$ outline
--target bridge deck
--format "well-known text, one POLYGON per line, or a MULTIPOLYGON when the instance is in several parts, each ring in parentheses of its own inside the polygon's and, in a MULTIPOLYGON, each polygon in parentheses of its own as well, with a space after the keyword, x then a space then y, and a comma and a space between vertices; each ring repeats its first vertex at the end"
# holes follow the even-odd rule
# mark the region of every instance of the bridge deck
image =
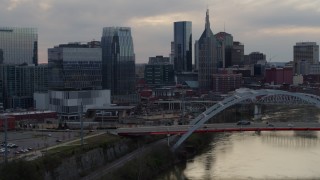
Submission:
MULTIPOLYGON (((232 132, 255 131, 320 131, 320 123, 296 122, 294 123, 272 123, 272 126, 268 125, 264 123, 253 123, 250 125, 237 125, 233 123, 206 124, 202 127, 194 131, 194 133, 222 132, 232 132)), ((173 126, 149 126, 130 128, 119 128, 117 131, 118 135, 125 136, 153 135, 170 134, 182 134, 186 133, 191 126, 189 125, 175 125, 173 126)))

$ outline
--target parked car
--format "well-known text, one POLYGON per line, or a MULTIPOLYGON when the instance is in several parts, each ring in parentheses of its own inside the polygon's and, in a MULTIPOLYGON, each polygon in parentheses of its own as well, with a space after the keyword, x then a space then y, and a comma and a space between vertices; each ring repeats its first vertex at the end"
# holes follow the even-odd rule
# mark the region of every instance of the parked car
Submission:
MULTIPOLYGON (((0 148, 0 153, 4 153, 5 152, 5 148, 0 148)), ((7 152, 10 152, 10 149, 7 149, 7 152)))
POLYGON ((12 143, 9 143, 8 142, 7 147, 12 148, 17 148, 18 146, 17 145, 12 143))

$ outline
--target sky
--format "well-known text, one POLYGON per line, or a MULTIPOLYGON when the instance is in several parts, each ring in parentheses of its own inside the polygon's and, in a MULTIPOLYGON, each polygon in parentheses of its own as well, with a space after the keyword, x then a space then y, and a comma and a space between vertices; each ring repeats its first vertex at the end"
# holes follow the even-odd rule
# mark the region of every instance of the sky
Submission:
POLYGON ((173 23, 177 21, 192 21, 193 42, 199 39, 204 29, 206 8, 210 10, 210 24, 214 33, 224 31, 233 35, 234 41, 239 41, 245 45, 245 54, 257 51, 263 52, 267 57, 267 61, 274 62, 287 62, 293 59, 293 47, 296 42, 313 42, 320 43, 320 0, 315 0, 0 0, 0 27, 36 27, 38 31, 39 63, 47 63, 47 49, 57 45, 72 42, 87 42, 93 40, 101 40, 102 27, 119 26, 131 27, 136 59, 136 63, 146 63, 149 57, 158 55, 169 56, 170 50, 170 43, 173 39, 173 23))

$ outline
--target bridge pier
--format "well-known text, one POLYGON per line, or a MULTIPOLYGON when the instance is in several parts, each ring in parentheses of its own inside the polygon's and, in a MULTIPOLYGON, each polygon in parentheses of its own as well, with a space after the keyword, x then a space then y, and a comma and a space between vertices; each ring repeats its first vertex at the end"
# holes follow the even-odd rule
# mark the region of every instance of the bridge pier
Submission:
POLYGON ((255 104, 254 107, 254 120, 260 120, 262 116, 261 113, 261 105, 255 104))

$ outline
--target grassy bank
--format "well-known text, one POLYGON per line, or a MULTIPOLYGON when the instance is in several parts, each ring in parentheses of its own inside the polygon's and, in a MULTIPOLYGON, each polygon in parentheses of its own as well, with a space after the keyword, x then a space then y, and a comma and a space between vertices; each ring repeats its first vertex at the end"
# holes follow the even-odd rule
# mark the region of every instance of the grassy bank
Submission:
POLYGON ((171 168, 175 165, 179 163, 183 162, 188 158, 193 156, 207 148, 209 143, 212 141, 213 134, 193 134, 184 144, 180 149, 180 150, 176 152, 172 152, 168 146, 164 145, 153 148, 142 156, 131 161, 127 163, 123 166, 112 173, 105 176, 101 179, 124 180, 137 180, 135 179, 143 180, 147 180, 154 179, 162 172, 166 171, 171 168))
MULTIPOLYGON (((132 139, 106 134, 102 134, 100 135, 84 139, 84 144, 85 145, 81 146, 81 140, 77 141, 64 145, 59 146, 45 151, 45 155, 33 161, 17 160, 12 161, 5 165, 4 164, 0 165, 0 180, 17 179, 33 180, 44 179, 50 175, 49 179, 69 179, 57 174, 58 170, 65 166, 66 162, 70 161, 70 158, 75 157, 77 163, 72 167, 74 172, 79 172, 74 175, 80 177, 85 176, 93 170, 118 158, 140 147, 144 144, 148 144, 157 140, 165 137, 163 136, 147 136, 143 137, 131 138, 132 139), (87 153, 98 149, 103 153, 104 159, 98 155, 94 158, 102 158, 103 163, 98 166, 95 165, 89 168, 80 169, 78 168, 83 168, 81 165, 83 159, 82 156, 87 153), (115 153, 115 151, 109 151, 112 150, 118 150, 123 145, 128 149, 119 153, 115 153)), ((87 158, 91 158, 90 154, 87 158)), ((158 155, 164 155, 159 153, 158 155)), ((70 169, 66 169, 67 171, 70 169)))
MULTIPOLYGON (((52 171, 60 165, 64 161, 71 156, 75 156, 80 155, 94 149, 99 148, 107 149, 115 144, 123 141, 127 141, 127 139, 121 138, 117 136, 105 134, 85 139, 83 146, 79 145, 81 141, 70 144, 59 146, 50 150, 46 151, 44 156, 40 157, 37 159, 32 161, 18 160, 14 160, 7 163, 7 165, 3 164, 0 165, 0 180, 17 179, 31 180, 44 179, 45 172, 49 172, 52 171)), ((133 141, 131 148, 135 149, 133 141)), ((126 142, 126 143, 130 144, 130 141, 126 142)))

